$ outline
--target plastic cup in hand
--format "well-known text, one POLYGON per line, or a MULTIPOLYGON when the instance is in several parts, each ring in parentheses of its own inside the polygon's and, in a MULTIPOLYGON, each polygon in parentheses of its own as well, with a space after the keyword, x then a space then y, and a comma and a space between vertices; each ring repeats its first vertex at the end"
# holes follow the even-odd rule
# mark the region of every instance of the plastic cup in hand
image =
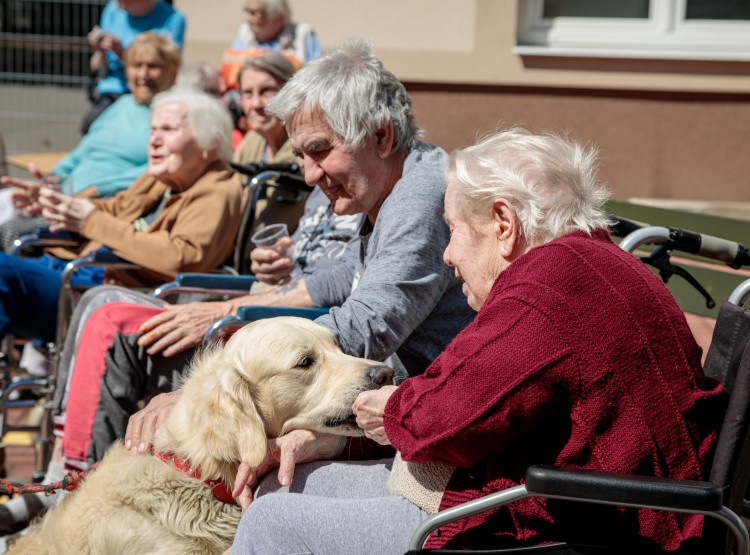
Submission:
MULTIPOLYGON (((285 237, 289 237, 288 228, 286 224, 281 223, 279 224, 272 224, 265 227, 253 234, 251 240, 257 247, 272 248, 277 244, 279 240, 285 237)), ((290 242, 290 245, 280 246, 276 249, 280 255, 291 258, 294 244, 290 242)))

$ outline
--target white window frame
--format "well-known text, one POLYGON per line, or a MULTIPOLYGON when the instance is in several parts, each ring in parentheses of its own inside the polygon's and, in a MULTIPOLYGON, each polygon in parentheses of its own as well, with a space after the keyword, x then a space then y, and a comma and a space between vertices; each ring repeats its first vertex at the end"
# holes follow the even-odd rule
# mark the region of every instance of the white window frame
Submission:
POLYGON ((513 51, 520 55, 668 59, 734 61, 750 61, 750 21, 686 20, 684 16, 686 0, 651 0, 649 19, 568 17, 543 18, 543 0, 518 0, 518 26, 517 45, 513 51))

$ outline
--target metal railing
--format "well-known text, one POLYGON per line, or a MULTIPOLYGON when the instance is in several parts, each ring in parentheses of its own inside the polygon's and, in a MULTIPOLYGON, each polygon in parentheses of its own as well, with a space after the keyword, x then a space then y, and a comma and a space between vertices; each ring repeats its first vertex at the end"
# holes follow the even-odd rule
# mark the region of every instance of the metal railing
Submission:
POLYGON ((86 88, 89 83, 89 60, 91 52, 86 36, 93 26, 98 24, 106 0, 0 0, 0 128, 9 154, 71 150, 80 138, 79 127, 82 116, 88 107, 86 88))

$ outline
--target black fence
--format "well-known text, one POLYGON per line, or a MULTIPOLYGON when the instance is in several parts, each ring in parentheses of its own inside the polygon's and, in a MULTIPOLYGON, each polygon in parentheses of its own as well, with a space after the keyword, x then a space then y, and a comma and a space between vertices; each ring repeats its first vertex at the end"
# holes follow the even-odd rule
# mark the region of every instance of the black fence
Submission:
POLYGON ((86 85, 89 80, 89 61, 91 50, 86 38, 87 33, 99 22, 106 0, 0 0, 0 83, 30 84, 39 83, 79 87, 86 85))

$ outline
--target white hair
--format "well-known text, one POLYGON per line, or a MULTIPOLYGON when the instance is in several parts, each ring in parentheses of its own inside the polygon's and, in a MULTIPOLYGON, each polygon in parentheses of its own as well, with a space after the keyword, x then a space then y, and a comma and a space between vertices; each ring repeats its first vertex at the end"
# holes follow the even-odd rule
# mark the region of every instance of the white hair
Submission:
POLYGON ((459 202, 460 213, 468 220, 470 214, 489 213, 492 203, 499 198, 507 200, 516 211, 522 236, 530 246, 542 244, 577 230, 589 233, 594 229, 611 225, 611 220, 604 208, 610 192, 596 179, 597 150, 552 133, 535 135, 522 128, 515 127, 489 136, 472 146, 451 153, 445 173, 446 179, 454 185, 453 192, 459 202))
POLYGON ((392 122, 394 129, 394 141, 393 150, 397 152, 411 147, 420 134, 413 117, 411 100, 403 85, 392 73, 385 69, 374 53, 370 43, 360 39, 351 39, 341 46, 310 62, 297 72, 268 104, 266 110, 287 124, 301 111, 321 111, 332 130, 341 137, 345 145, 353 150, 359 147, 367 136, 371 136, 387 122, 392 122))
POLYGON ((203 149, 216 149, 218 159, 229 161, 232 156, 232 146, 231 137, 233 126, 231 117, 226 107, 221 100, 190 86, 178 86, 154 96, 151 106, 152 114, 158 107, 170 104, 177 104, 182 106, 186 109, 188 122, 192 129, 198 146, 203 149))

